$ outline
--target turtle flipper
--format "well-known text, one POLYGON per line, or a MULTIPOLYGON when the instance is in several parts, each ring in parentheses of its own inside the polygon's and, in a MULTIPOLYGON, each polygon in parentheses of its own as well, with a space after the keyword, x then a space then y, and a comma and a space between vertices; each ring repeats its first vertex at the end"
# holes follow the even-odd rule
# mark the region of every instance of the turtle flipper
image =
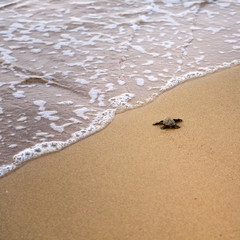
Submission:
POLYGON ((163 124, 163 121, 159 121, 161 122, 157 122, 152 125, 159 125, 163 124))
POLYGON ((184 120, 180 119, 172 119, 176 122, 182 122, 184 120))
POLYGON ((169 126, 163 125, 164 126, 160 127, 161 129, 165 129, 169 128, 169 126))
POLYGON ((176 125, 173 127, 176 129, 180 128, 180 126, 176 125))

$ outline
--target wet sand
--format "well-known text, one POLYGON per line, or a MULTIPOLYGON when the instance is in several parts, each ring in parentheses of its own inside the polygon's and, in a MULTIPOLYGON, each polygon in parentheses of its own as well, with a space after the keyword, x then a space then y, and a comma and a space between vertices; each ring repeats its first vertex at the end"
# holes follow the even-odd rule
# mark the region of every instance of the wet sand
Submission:
POLYGON ((29 162, 19 169, 0 180, 0 239, 16 240, 41 239, 117 240, 140 240, 169 239, 173 240, 202 239, 240 239, 240 109, 240 66, 223 70, 200 79, 192 80, 164 93, 155 101, 147 106, 120 114, 116 118, 106 129, 82 141, 59 152, 47 155, 29 162), (179 130, 163 130, 151 124, 167 116, 184 119, 179 130))

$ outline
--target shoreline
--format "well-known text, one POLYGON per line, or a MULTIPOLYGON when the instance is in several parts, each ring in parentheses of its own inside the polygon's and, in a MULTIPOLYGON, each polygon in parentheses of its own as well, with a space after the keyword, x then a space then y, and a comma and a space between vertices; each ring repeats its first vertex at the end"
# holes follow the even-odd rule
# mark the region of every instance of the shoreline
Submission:
POLYGON ((239 126, 240 113, 239 109, 240 75, 240 65, 185 82, 165 92, 152 102, 144 106, 117 115, 113 121, 104 129, 58 152, 51 153, 30 161, 0 179, 0 238, 6 239, 133 239, 240 239, 240 211, 238 207, 240 203, 239 173, 240 167, 238 160, 240 155, 239 126), (163 130, 151 125, 167 116, 184 119, 179 130, 163 130))
MULTIPOLYGON (((28 162, 51 153, 54 153, 62 150, 89 137, 90 137, 99 132, 105 129, 115 119, 116 115, 138 108, 144 107, 150 103, 154 102, 156 99, 166 92, 171 90, 176 87, 186 82, 195 80, 217 72, 236 67, 240 66, 240 60, 234 60, 223 67, 216 66, 218 67, 211 72, 205 73, 199 72, 200 75, 197 77, 195 76, 198 71, 193 74, 191 73, 184 75, 183 74, 184 78, 191 75, 191 77, 187 80, 181 81, 177 84, 167 88, 156 95, 154 94, 146 99, 139 105, 139 103, 135 103, 129 108, 123 109, 118 112, 118 110, 114 109, 113 117, 109 117, 112 119, 104 123, 98 130, 91 132, 85 136, 76 139, 72 137, 64 141, 56 140, 46 142, 49 146, 51 143, 55 143, 55 149, 50 150, 48 149, 42 149, 43 152, 41 153, 38 151, 34 151, 34 149, 42 148, 42 143, 38 143, 32 146, 22 150, 15 154, 12 158, 16 158, 23 163, 15 165, 14 163, 15 162, 0 166, 0 179, 13 172, 17 170, 28 162), (32 157, 27 156, 22 153, 27 151, 29 151, 32 153, 32 157), (22 160, 19 158, 26 158, 26 160, 22 160), (64 144, 66 145, 64 147, 60 146, 64 144), (4 170, 6 169, 12 169, 10 170, 4 170), (72 143, 67 143, 70 141, 72 143), (20 155, 25 155, 23 156, 20 155)), ((73 133, 74 134, 82 131, 84 132, 88 132, 89 127, 81 130, 73 133)), ((113 109, 107 109, 107 112, 112 111, 113 109)), ((101 116, 104 112, 100 113, 101 116)), ((112 113, 109 114, 112 115, 112 113)))

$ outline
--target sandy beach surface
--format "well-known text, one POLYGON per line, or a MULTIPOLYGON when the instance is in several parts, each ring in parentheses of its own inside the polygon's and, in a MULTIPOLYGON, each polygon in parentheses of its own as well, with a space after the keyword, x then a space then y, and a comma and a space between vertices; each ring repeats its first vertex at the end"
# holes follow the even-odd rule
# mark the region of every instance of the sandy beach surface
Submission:
POLYGON ((59 152, 47 155, 31 161, 16 171, 0 179, 0 240, 54 239, 59 240, 73 239, 86 240, 183 240, 240 239, 240 76, 240 66, 229 69, 223 70, 200 79, 192 80, 164 93, 153 102, 143 107, 120 114, 116 118, 106 129, 59 152), (157 126, 151 126, 155 122, 167 116, 184 119, 179 130, 162 130, 157 126))

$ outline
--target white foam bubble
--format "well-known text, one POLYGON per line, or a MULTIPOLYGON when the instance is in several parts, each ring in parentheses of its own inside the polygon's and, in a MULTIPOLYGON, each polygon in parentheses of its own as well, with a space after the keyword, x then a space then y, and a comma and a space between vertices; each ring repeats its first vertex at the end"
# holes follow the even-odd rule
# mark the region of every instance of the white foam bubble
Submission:
POLYGON ((211 31, 212 34, 215 34, 220 31, 224 29, 223 27, 208 27, 204 29, 210 31, 211 31))
POLYGON ((142 78, 136 78, 136 81, 137 85, 142 86, 144 85, 144 79, 142 78))
POLYGON ((121 85, 127 84, 126 83, 126 82, 122 80, 118 80, 118 84, 121 85))
POLYGON ((239 42, 235 39, 226 39, 228 40, 224 40, 224 42, 232 44, 230 43, 234 43, 239 42))
POLYGON ((141 46, 133 45, 131 45, 132 48, 142 53, 146 53, 145 49, 141 46))
POLYGON ((153 82, 158 80, 158 78, 152 75, 148 76, 150 75, 145 75, 145 76, 149 81, 153 81, 153 82))
POLYGON ((134 107, 129 103, 128 102, 132 99, 134 98, 135 94, 131 93, 124 93, 120 95, 119 96, 113 97, 108 100, 112 106, 113 107, 119 110, 126 109, 130 109, 134 107))
POLYGON ((0 167, 0 177, 1 177, 10 172, 10 171, 14 171, 12 170, 16 169, 17 166, 13 163, 11 164, 9 164, 5 165, 5 164, 1 166, 0 167))
POLYGON ((24 91, 20 90, 17 91, 12 94, 15 98, 25 98, 24 91))
POLYGON ((142 72, 146 74, 152 73, 152 71, 147 69, 142 72))
POLYGON ((48 134, 49 133, 45 132, 38 131, 35 135, 39 137, 40 136, 47 136, 48 134))
POLYGON ((26 127, 24 126, 18 125, 20 126, 16 126, 15 129, 18 130, 26 129, 26 127))
POLYGON ((51 142, 44 142, 36 145, 30 148, 28 148, 20 152, 12 157, 14 158, 14 162, 13 164, 15 167, 28 160, 32 158, 36 158, 45 153, 48 153, 56 151, 61 149, 66 146, 66 143, 61 141, 53 141, 51 142))
POLYGON ((39 49, 31 49, 31 51, 29 52, 35 53, 39 53, 43 50, 39 49))
POLYGON ((166 90, 175 86, 182 82, 187 81, 185 80, 192 79, 197 77, 201 77, 209 73, 211 73, 215 72, 220 69, 227 68, 231 67, 232 66, 240 64, 240 60, 234 60, 230 62, 224 62, 221 64, 213 66, 205 67, 201 67, 199 71, 193 71, 176 77, 172 77, 162 88, 161 86, 161 90, 166 90))
POLYGON ((17 144, 12 144, 7 147, 12 148, 18 147, 17 146, 17 144))
POLYGON ((69 126, 73 123, 66 123, 62 125, 57 125, 54 123, 50 123, 50 126, 54 131, 62 133, 64 131, 65 127, 69 126))
POLYGON ((79 79, 79 78, 74 81, 76 82, 84 85, 89 84, 89 81, 88 81, 84 79, 79 79))
POLYGON ((42 111, 46 110, 45 109, 44 105, 46 104, 46 101, 42 100, 35 100, 33 103, 38 106, 39 106, 39 110, 42 111))
POLYGON ((237 50, 239 50, 240 48, 240 46, 233 46, 232 49, 237 50))
POLYGON ((16 58, 12 56, 11 57, 12 52, 11 50, 0 47, 0 51, 1 53, 5 63, 17 62, 17 58, 16 58))
POLYGON ((90 118, 85 115, 85 113, 86 113, 90 110, 88 108, 84 107, 83 108, 77 109, 76 108, 73 112, 79 117, 85 120, 88 120, 90 118))
POLYGON ((89 92, 90 93, 88 93, 91 98, 89 102, 90 103, 92 104, 93 102, 94 104, 98 96, 102 91, 101 90, 96 88, 97 87, 93 87, 89 92))
POLYGON ((19 121, 23 121, 27 120, 27 117, 25 116, 23 116, 17 119, 18 123, 19 121))
MULTIPOLYGON (((107 91, 113 91, 117 88, 115 88, 113 83, 107 83, 106 85, 105 83, 105 87, 108 89, 105 91, 109 92, 107 91)), ((120 81, 119 79, 120 83, 122 83, 121 80, 120 81)), ((123 82, 122 86, 124 84, 123 82)), ((119 82, 118 81, 118 83, 119 83, 119 82)))
POLYGON ((163 46, 167 49, 173 48, 172 47, 175 43, 171 41, 164 41, 160 44, 163 46))
POLYGON ((55 121, 59 120, 59 117, 57 116, 51 116, 57 114, 57 111, 42 111, 38 113, 41 117, 47 119, 51 121, 55 121))
POLYGON ((81 123, 81 121, 75 118, 72 117, 68 119, 74 123, 81 123))
POLYGON ((70 56, 71 57, 75 55, 75 53, 73 51, 69 50, 63 50, 62 53, 63 51, 63 55, 70 56))
POLYGON ((151 65, 155 62, 152 60, 148 60, 148 61, 142 64, 142 65, 146 66, 151 65))

